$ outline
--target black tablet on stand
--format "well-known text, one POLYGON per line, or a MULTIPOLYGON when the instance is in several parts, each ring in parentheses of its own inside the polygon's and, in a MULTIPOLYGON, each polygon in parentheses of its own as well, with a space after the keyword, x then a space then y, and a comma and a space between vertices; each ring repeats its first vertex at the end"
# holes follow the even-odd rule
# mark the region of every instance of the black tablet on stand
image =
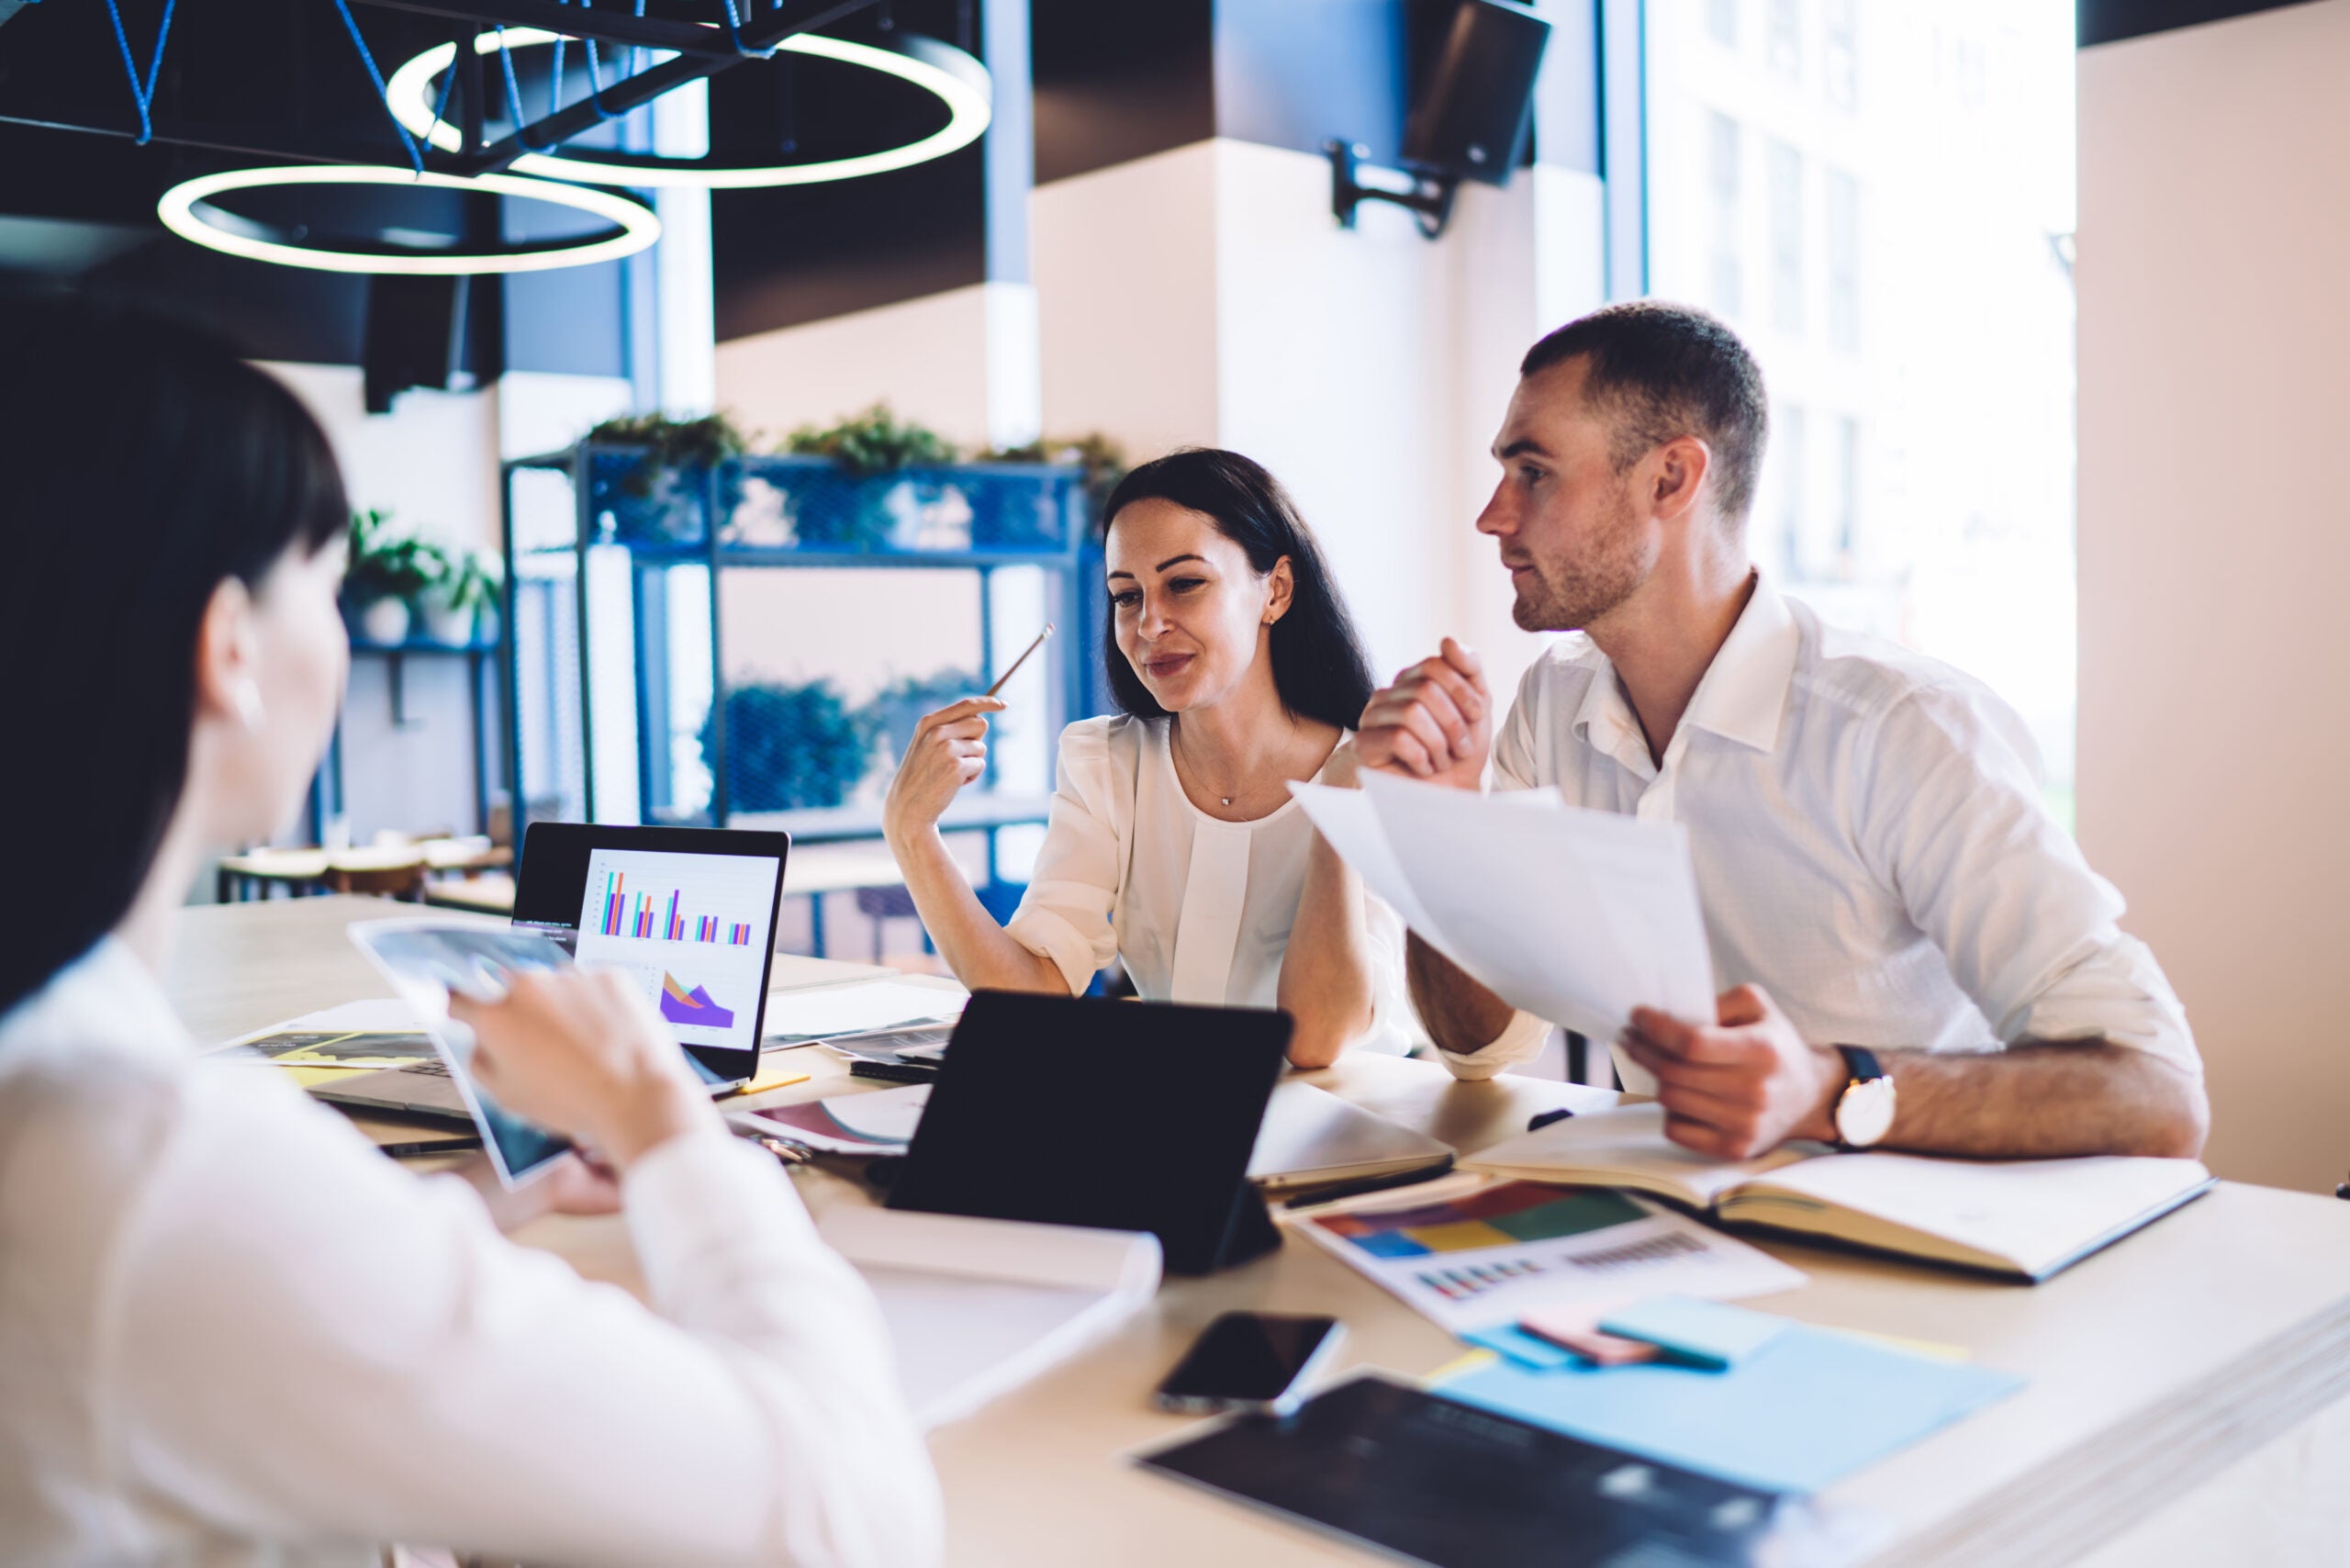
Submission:
POLYGON ((957 1025, 912 1145, 888 1192, 890 1208, 1153 1232, 1159 1238, 1169 1272, 1202 1274, 1241 1262, 1278 1247, 1281 1238, 1246 1172, 1271 1090, 1281 1072, 1292 1021, 1281 1012, 982 991, 974 995, 957 1025))

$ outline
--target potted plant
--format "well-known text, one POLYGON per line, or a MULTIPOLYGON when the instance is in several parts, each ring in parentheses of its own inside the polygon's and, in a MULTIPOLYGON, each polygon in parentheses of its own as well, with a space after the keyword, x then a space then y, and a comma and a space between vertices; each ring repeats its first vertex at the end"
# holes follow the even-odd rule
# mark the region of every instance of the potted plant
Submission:
POLYGON ((864 549, 911 547, 921 543, 924 500, 935 501, 939 487, 932 485, 930 497, 911 478, 885 484, 877 480, 910 467, 943 465, 956 461, 957 448, 946 438, 920 424, 899 420, 885 401, 829 427, 803 426, 787 435, 783 446, 789 454, 829 457, 842 472, 842 479, 828 483, 821 474, 796 477, 791 483, 795 535, 800 544, 834 544, 864 549))
MULTIPOLYGON (((1129 468, 1122 443, 1098 431, 1073 437, 1042 439, 1024 445, 990 449, 974 461, 994 465, 1048 465, 1078 468, 1086 497, 1088 523, 1099 527, 1101 508, 1129 468)), ((978 539, 986 545, 1055 541, 1060 537, 1058 520, 1052 516, 1049 492, 1030 492, 1013 485, 987 486, 981 498, 974 497, 978 539)))
POLYGON ((497 608, 502 578, 499 564, 493 558, 476 551, 457 547, 440 552, 444 568, 421 601, 428 634, 436 642, 453 646, 470 646, 477 638, 489 642, 497 636, 497 608))
MULTIPOLYGON (((658 413, 623 417, 604 421, 588 432, 589 442, 643 448, 642 455, 599 465, 589 476, 594 511, 612 517, 614 537, 624 543, 690 543, 703 538, 699 487, 707 472, 723 467, 749 449, 747 438, 724 412, 689 420, 675 420, 658 413)), ((732 481, 722 476, 719 503, 722 514, 733 510, 732 481)))
MULTIPOLYGON (((831 679, 821 678, 805 684, 752 683, 730 689, 724 696, 726 780, 730 812, 757 812, 840 805, 872 767, 870 733, 864 716, 851 707, 831 679)), ((715 726, 706 720, 699 737, 705 759, 715 763, 715 726)))
POLYGON ((418 598, 446 572, 446 558, 436 546, 408 534, 393 532, 387 511, 373 509, 353 515, 343 596, 347 613, 367 643, 393 646, 407 641, 418 598))

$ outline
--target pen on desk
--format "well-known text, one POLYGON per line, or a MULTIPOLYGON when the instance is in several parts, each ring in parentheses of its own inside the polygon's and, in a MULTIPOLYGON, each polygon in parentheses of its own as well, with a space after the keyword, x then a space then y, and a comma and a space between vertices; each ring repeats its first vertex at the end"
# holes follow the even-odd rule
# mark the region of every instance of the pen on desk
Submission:
POLYGON ((394 1159, 426 1157, 445 1153, 459 1153, 479 1149, 482 1146, 479 1136, 461 1136, 421 1141, 394 1143, 378 1146, 380 1153, 394 1159))
POLYGON ((1453 1159, 1448 1156, 1440 1164, 1348 1182, 1311 1191, 1287 1200, 1283 1206, 1285 1210, 1293 1210, 1378 1192, 1424 1183, 1449 1174, 1453 1168, 1453 1159))
POLYGON ((1046 640, 1055 633, 1055 624, 1048 622, 1037 636, 984 694, 990 698, 997 697, 1014 674, 1046 640))

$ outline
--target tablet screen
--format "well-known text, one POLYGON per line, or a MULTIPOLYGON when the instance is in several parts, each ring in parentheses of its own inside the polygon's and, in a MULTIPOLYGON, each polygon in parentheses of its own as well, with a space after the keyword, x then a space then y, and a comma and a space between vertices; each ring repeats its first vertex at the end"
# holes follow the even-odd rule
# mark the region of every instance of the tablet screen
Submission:
POLYGON ((448 1004, 452 991, 476 996, 502 995, 512 972, 567 969, 571 960, 557 943, 536 934, 488 926, 416 921, 382 921, 357 924, 348 928, 352 941, 370 958, 423 1024, 483 1137, 484 1145, 504 1184, 511 1188, 539 1172, 570 1148, 568 1141, 503 1109, 475 1082, 470 1068, 475 1043, 472 1032, 451 1018, 448 1004))

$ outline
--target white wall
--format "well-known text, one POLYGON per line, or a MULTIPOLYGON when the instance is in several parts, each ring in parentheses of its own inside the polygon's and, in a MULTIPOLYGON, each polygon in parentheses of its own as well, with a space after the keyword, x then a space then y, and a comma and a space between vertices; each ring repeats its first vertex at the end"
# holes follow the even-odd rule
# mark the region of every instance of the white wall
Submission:
POLYGON ((1213 444, 1218 430, 1216 143, 1204 141, 1038 186, 1031 196, 1032 266, 1038 297, 1044 429, 1060 436, 1097 430, 1117 436, 1138 461, 1181 444, 1213 444))
POLYGON ((2091 860, 2132 900, 2131 927, 2151 943, 2186 1002, 2208 1066, 2215 1117, 2209 1160, 2224 1176, 2324 1190, 2350 1165, 2350 1063, 2335 980, 2350 941, 2350 841, 2344 781, 2350 777, 2350 628, 2341 598, 2350 576, 2350 508, 2337 473, 2350 407, 2350 0, 2325 1, 2086 50, 2080 54, 2079 409, 2080 687, 2079 834, 2091 860))
MULTIPOLYGON (((421 389, 401 393, 387 414, 371 415, 364 409, 363 372, 354 366, 270 362, 261 366, 287 385, 320 421, 336 451, 353 508, 386 510, 397 523, 442 542, 497 554, 500 550, 500 458, 563 448, 598 421, 630 407, 630 383, 614 378, 512 372, 490 388, 459 394, 421 389)), ((389 667, 380 656, 354 660, 341 729, 349 829, 363 843, 378 829, 473 831, 476 820, 474 743, 464 662, 443 656, 408 657, 402 670, 407 726, 395 726, 389 667)), ((493 793, 502 789, 502 727, 494 673, 486 679, 493 793)), ((297 824, 288 840, 303 838, 308 824, 297 824)))
POLYGON ((988 283, 722 342, 717 349, 717 402, 747 430, 777 438, 801 424, 826 425, 881 400, 901 417, 926 425, 961 444, 1015 442, 1034 436, 1036 420, 1035 303, 1029 285, 988 283))

